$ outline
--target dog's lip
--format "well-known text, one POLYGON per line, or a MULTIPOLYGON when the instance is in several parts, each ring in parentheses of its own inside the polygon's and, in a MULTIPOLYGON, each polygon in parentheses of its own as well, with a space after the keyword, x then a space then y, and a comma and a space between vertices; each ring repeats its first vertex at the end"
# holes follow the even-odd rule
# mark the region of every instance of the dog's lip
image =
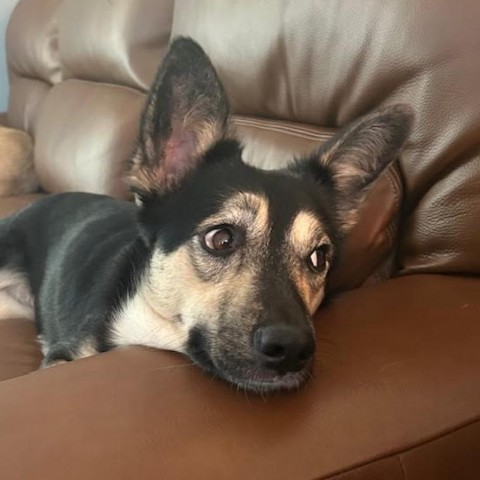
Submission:
POLYGON ((269 392, 285 390, 296 390, 305 383, 309 376, 310 370, 308 367, 298 372, 291 372, 281 375, 271 371, 257 370, 252 371, 250 375, 243 375, 240 377, 236 375, 232 375, 227 372, 218 372, 224 379, 243 389, 259 392, 269 392))
POLYGON ((283 374, 279 374, 272 370, 266 370, 252 367, 241 373, 229 371, 228 369, 219 367, 207 354, 208 362, 204 356, 200 362, 198 358, 193 361, 214 376, 219 377, 241 389, 257 392, 270 392, 284 390, 295 390, 302 386, 310 376, 311 362, 309 362, 305 368, 297 372, 290 372, 283 374))
POLYGON ((205 349, 197 349, 194 351, 190 351, 189 356, 193 362, 212 375, 223 379, 239 388, 255 392, 269 392, 285 390, 295 390, 302 386, 309 377, 313 360, 313 358, 307 363, 303 369, 297 372, 288 372, 284 374, 280 374, 273 370, 259 368, 254 365, 250 365, 244 372, 232 371, 218 364, 205 349))

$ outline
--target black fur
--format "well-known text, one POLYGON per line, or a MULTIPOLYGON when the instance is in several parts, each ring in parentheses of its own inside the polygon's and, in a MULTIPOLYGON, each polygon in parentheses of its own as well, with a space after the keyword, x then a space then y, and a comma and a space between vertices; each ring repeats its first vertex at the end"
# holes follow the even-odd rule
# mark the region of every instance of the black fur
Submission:
POLYGON ((136 218, 136 207, 130 203, 116 200, 106 196, 83 193, 67 193, 50 196, 37 202, 19 213, 0 226, 0 238, 3 244, 8 243, 3 267, 27 273, 32 291, 36 301, 35 318, 39 332, 52 343, 52 358, 67 358, 75 354, 75 349, 85 338, 92 336, 97 339, 99 352, 112 348, 107 336, 107 328, 110 315, 128 293, 132 293, 136 281, 148 259, 149 252, 143 239, 136 218))

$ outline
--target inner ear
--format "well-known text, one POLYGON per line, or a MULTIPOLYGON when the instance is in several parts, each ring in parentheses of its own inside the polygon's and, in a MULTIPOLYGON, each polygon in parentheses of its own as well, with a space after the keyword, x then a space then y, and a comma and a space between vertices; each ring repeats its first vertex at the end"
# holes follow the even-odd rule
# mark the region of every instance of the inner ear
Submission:
POLYGON ((224 89, 210 60, 198 44, 189 38, 180 37, 173 41, 150 89, 141 119, 137 144, 131 159, 128 180, 130 188, 140 198, 155 195, 161 195, 179 187, 190 171, 198 167, 207 151, 227 136, 229 121, 229 109, 224 89))
POLYGON ((339 132, 322 146, 308 158, 295 162, 290 168, 294 173, 312 178, 316 181, 328 184, 334 191, 340 226, 343 231, 347 230, 355 223, 358 210, 367 193, 369 188, 374 181, 385 168, 398 158, 409 136, 413 120, 412 108, 407 105, 399 104, 376 111, 362 118, 339 132))

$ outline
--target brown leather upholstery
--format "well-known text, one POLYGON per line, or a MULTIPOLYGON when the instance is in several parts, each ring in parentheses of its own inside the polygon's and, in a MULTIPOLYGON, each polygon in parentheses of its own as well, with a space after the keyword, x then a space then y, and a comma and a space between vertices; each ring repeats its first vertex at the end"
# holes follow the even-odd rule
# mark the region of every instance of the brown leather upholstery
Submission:
POLYGON ((431 480, 446 479, 476 480, 480 471, 479 381, 480 361, 478 313, 480 309, 480 279, 454 278, 418 275, 389 281, 347 293, 319 311, 316 321, 319 350, 314 371, 315 378, 300 392, 261 397, 241 392, 220 381, 210 378, 178 354, 130 347, 0 383, 0 462, 3 478, 64 480, 135 478, 144 480, 161 478, 236 479, 252 478, 266 480, 326 478, 343 471, 357 470, 357 474, 339 478, 431 480), (370 477, 372 470, 382 473, 370 477))
MULTIPOLYGON (((172 34, 187 34, 197 39, 211 56, 226 87, 235 115, 235 126, 245 146, 245 160, 266 169, 283 167, 290 158, 310 151, 352 119, 379 106, 400 101, 414 105, 417 122, 407 151, 373 186, 356 227, 347 238, 343 259, 331 280, 331 290, 359 289, 340 295, 317 313, 318 349, 314 378, 302 391, 263 398, 244 394, 207 376, 181 356, 132 347, 32 374, 41 359, 32 322, 16 319, 0 322, 0 401, 0 479, 221 478, 375 480, 477 480, 480 476, 480 391, 478 377, 480 362, 480 229, 477 225, 480 207, 480 62, 479 1, 422 0, 351 2, 344 0, 305 1, 205 0, 20 0, 8 27, 7 48, 11 86, 7 124, 30 131, 35 138, 35 161, 42 187, 49 192, 81 190, 127 196, 121 177, 134 140, 144 95, 172 34), (460 274, 464 276, 421 275, 417 273, 460 274), (405 277, 385 281, 398 273, 405 277)), ((42 195, 0 198, 0 219, 42 195)))

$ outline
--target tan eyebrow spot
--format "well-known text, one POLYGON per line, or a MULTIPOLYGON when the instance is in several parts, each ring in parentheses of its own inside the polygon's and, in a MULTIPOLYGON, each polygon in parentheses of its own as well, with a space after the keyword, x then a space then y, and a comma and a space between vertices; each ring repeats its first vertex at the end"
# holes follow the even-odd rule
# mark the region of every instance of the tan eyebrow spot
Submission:
POLYGON ((303 259, 317 246, 323 243, 330 244, 330 240, 324 231, 324 227, 318 218, 310 212, 304 211, 300 211, 294 219, 287 233, 287 242, 289 243, 291 255, 291 266, 292 278, 309 312, 313 314, 323 299, 324 293, 325 277, 317 278, 309 278, 303 259))
POLYGON ((210 226, 214 224, 231 223, 237 224, 248 227, 248 233, 255 238, 261 238, 268 239, 270 227, 269 210, 269 203, 267 198, 262 195, 246 192, 241 192, 227 199, 218 213, 208 218, 202 223, 201 227, 210 226))
POLYGON ((288 241, 295 251, 301 252, 306 254, 316 246, 324 243, 330 243, 327 235, 323 233, 324 227, 315 215, 310 212, 304 211, 300 211, 294 219, 287 235, 288 241))

